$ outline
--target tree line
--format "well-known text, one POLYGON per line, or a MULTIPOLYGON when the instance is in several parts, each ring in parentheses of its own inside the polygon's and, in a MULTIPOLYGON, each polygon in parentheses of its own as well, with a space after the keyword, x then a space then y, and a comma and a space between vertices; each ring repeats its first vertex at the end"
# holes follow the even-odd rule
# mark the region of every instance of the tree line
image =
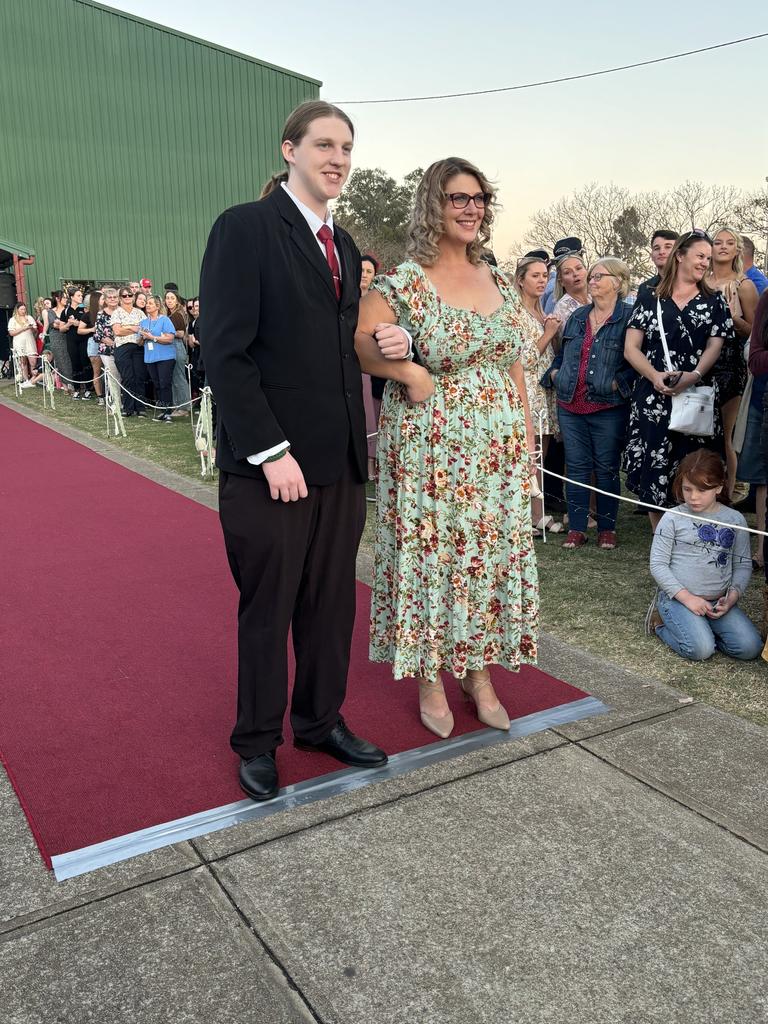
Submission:
MULTIPOLYGON (((711 231, 725 224, 751 236, 757 248, 755 262, 759 264, 768 226, 768 189, 748 193, 731 186, 708 185, 689 179, 671 190, 632 192, 613 183, 590 183, 534 213, 523 241, 512 246, 508 253, 495 253, 500 263, 511 266, 524 251, 544 245, 551 250, 558 239, 574 235, 582 240, 589 258, 615 254, 628 264, 634 276, 641 278, 650 274, 649 243, 653 230, 666 227, 682 233, 695 226, 711 231)), ((334 210, 334 219, 351 233, 361 251, 373 254, 386 270, 403 261, 407 228, 416 188, 424 171, 417 167, 399 182, 380 168, 361 168, 354 170, 334 210)))

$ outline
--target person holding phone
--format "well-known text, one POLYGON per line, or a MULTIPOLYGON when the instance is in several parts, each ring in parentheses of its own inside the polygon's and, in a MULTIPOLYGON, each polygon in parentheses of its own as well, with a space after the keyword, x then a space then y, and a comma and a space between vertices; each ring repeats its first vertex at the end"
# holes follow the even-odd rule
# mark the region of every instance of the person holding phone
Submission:
POLYGON ((717 453, 704 449, 687 454, 681 462, 674 480, 673 492, 680 504, 662 516, 651 545, 650 570, 659 588, 647 615, 647 631, 655 635, 680 656, 695 661, 707 660, 716 650, 740 660, 753 660, 761 653, 763 642, 755 626, 736 605, 749 583, 752 569, 746 521, 741 513, 727 506, 725 464, 717 453))
MULTIPOLYGON (((655 291, 647 290, 639 295, 627 327, 625 342, 625 359, 639 373, 630 404, 629 436, 624 454, 627 488, 645 503, 665 507, 673 505, 672 482, 682 458, 701 447, 723 449, 722 419, 716 409, 714 437, 701 437, 670 431, 671 398, 708 377, 720 354, 724 341, 731 343, 734 337, 734 324, 725 299, 706 282, 706 275, 710 265, 712 241, 702 229, 694 229, 680 236, 670 253, 655 291), (674 374, 670 374, 666 363, 658 319, 660 307, 674 374)), ((656 528, 662 512, 654 510, 648 512, 652 528, 656 528)))

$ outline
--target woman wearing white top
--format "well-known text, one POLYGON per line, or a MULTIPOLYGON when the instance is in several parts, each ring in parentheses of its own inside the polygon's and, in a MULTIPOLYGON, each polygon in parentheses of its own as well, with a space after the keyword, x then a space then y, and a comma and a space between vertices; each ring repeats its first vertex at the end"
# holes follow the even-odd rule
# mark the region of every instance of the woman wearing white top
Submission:
POLYGON ((569 254, 557 262, 554 296, 556 303, 552 314, 559 318, 561 326, 554 346, 559 350, 560 340, 565 324, 571 314, 579 307, 590 303, 587 281, 587 267, 581 255, 575 254, 569 254))
POLYGON ((34 318, 28 314, 26 304, 20 303, 15 306, 13 314, 8 323, 8 332, 12 339, 13 350, 14 354, 20 357, 21 372, 26 383, 34 373, 38 355, 36 339, 36 324, 34 318))

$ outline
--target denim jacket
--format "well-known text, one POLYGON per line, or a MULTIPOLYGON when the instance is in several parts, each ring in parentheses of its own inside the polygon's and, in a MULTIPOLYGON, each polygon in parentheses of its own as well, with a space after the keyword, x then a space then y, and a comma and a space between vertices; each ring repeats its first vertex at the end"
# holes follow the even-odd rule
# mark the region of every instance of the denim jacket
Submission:
MULTIPOLYGON (((638 374, 624 358, 625 334, 632 307, 619 298, 609 319, 601 326, 593 340, 587 369, 586 384, 587 399, 592 402, 619 405, 629 400, 638 374), (617 390, 612 389, 614 379, 617 384, 617 390)), ((577 309, 568 319, 563 330, 561 349, 540 381, 544 388, 554 388, 558 399, 566 403, 572 401, 575 393, 588 316, 594 307, 591 303, 577 309), (551 378, 552 370, 558 370, 554 383, 551 378)))

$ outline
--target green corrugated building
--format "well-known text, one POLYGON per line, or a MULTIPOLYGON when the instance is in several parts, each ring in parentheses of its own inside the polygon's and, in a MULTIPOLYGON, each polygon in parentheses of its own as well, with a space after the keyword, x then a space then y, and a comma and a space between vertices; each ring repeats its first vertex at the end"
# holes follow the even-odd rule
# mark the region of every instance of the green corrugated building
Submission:
POLYGON ((318 96, 320 82, 89 0, 16 0, 3 4, 2 61, 5 101, 0 166, 0 249, 20 247, 20 256, 34 253, 34 263, 24 266, 28 302, 68 279, 77 282, 127 281, 149 276, 156 288, 173 279, 187 296, 197 291, 200 262, 207 234, 217 214, 231 204, 256 198, 265 179, 281 166, 279 143, 285 116, 300 102, 318 96))

